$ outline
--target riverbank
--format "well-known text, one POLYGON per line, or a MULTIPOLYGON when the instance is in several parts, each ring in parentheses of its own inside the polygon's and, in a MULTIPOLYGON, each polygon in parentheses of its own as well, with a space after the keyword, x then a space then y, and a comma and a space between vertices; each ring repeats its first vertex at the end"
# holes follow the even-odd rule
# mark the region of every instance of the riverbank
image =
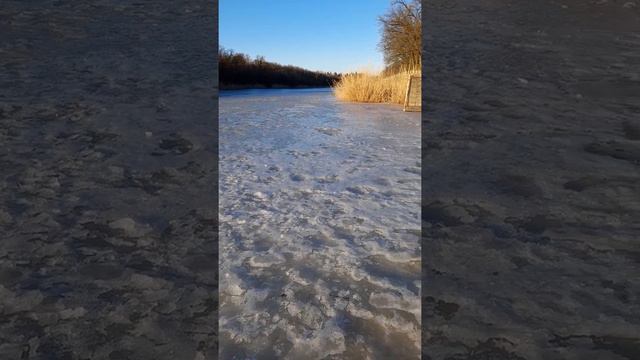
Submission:
POLYGON ((237 53, 232 50, 221 48, 218 53, 219 57, 219 77, 220 89, 254 88, 305 87, 315 87, 330 86, 339 78, 339 74, 334 73, 308 70, 297 66, 287 65, 271 62, 260 56, 253 58, 248 55, 241 53, 237 53))
POLYGON ((376 103, 404 104, 406 95, 408 82, 410 77, 415 75, 420 76, 420 71, 406 71, 389 75, 378 73, 363 72, 343 75, 336 83, 333 87, 335 95, 339 100, 351 102, 376 103))
POLYGON ((305 85, 288 85, 278 84, 274 85, 256 84, 236 84, 220 83, 219 88, 221 90, 240 90, 263 89, 304 89, 325 88, 329 88, 329 86, 321 87, 323 86, 305 85))

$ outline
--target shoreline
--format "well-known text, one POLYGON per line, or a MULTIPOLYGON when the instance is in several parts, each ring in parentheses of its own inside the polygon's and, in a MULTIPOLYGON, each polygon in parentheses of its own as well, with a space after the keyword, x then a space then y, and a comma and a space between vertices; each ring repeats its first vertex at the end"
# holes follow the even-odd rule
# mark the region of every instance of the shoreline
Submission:
POLYGON ((333 87, 329 85, 324 87, 302 85, 296 86, 277 85, 269 86, 258 84, 243 85, 235 84, 222 84, 222 82, 219 86, 220 91, 238 90, 269 89, 311 89, 316 88, 320 89, 329 88, 333 87))

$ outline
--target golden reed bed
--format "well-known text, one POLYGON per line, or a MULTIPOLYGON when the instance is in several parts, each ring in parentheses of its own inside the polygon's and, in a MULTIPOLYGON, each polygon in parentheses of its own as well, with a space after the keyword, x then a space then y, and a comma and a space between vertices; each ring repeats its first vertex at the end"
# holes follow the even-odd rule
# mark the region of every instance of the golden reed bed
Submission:
POLYGON ((405 70, 392 75, 377 74, 367 71, 343 75, 336 83, 333 87, 334 94, 338 99, 343 101, 373 103, 385 103, 404 104, 407 88, 408 80, 411 75, 420 75, 420 70, 405 70))

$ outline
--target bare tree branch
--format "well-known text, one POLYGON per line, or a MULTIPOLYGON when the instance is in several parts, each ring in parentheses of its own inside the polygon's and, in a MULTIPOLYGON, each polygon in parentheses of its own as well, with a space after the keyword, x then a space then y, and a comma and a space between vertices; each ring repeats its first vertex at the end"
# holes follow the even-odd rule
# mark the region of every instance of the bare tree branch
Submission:
POLYGON ((393 71, 401 69, 409 69, 419 67, 421 63, 421 37, 422 33, 421 24, 421 5, 419 0, 392 0, 391 7, 387 13, 379 18, 382 30, 382 35, 380 46, 384 54, 385 62, 387 70, 393 71))

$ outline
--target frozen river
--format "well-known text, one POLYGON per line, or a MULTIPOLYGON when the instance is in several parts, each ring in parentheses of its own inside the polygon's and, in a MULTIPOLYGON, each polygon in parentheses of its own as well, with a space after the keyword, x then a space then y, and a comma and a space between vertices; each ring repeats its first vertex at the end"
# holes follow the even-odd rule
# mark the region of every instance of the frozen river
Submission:
POLYGON ((221 92, 220 101, 220 355, 225 359, 417 359, 420 352, 420 113, 404 113, 398 106, 371 104, 348 104, 337 102, 328 88, 299 90, 253 90, 221 92))

